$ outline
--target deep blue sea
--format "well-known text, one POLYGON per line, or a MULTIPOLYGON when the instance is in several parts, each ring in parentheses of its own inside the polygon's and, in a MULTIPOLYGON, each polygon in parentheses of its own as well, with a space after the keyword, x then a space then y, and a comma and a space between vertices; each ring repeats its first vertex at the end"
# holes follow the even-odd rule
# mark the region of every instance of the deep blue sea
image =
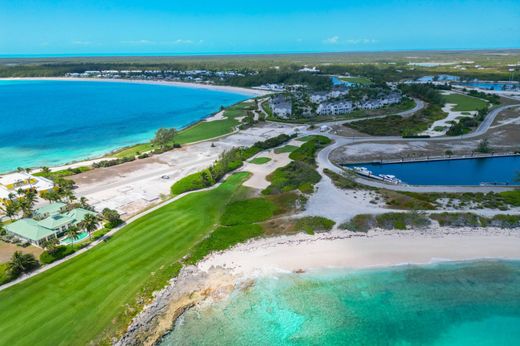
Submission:
POLYGON ((177 322, 174 329, 162 342, 161 346, 180 345, 404 345, 456 345, 460 346, 493 345, 520 345, 520 261, 479 261, 352 271, 348 270, 328 270, 303 274, 282 274, 257 280, 256 284, 247 290, 236 291, 228 298, 209 305, 197 306, 187 311, 177 322))
POLYGON ((520 183, 515 181, 516 176, 520 171, 520 156, 514 156, 510 157, 503 157, 471 159, 418 162, 412 162, 385 164, 377 164, 377 163, 349 165, 347 166, 360 166, 368 168, 374 174, 387 174, 394 175, 405 183, 416 185, 478 185, 481 183, 495 183, 515 185, 520 183))
POLYGON ((149 140, 159 127, 171 127, 182 128, 201 119, 218 110, 221 105, 230 105, 250 97, 250 95, 184 87, 119 82, 55 81, 0 81, 0 173, 23 167, 53 166, 76 160, 91 158, 121 147, 149 140))

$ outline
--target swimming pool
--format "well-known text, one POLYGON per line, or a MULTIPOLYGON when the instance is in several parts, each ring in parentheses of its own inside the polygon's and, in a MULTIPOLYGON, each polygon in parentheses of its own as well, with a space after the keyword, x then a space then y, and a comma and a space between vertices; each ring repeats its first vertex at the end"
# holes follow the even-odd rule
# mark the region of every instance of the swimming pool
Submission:
MULTIPOLYGON (((85 231, 80 233, 74 238, 74 243, 77 243, 83 240, 87 237, 88 237, 88 232, 85 231)), ((67 237, 63 239, 59 242, 63 245, 67 245, 72 244, 72 239, 71 241, 70 237, 67 237)))
POLYGON ((488 183, 502 185, 520 185, 515 179, 520 169, 520 156, 508 156, 504 157, 476 158, 418 162, 412 162, 381 164, 377 163, 353 164, 345 165, 349 167, 357 166, 366 168, 376 175, 383 174, 394 175, 404 183, 415 185, 479 185, 483 183, 488 183))

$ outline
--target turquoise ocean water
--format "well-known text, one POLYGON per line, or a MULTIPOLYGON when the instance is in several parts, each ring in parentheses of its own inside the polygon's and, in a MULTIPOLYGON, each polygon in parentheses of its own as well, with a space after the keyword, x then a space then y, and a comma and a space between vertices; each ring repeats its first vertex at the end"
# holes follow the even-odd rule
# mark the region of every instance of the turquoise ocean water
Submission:
POLYGON ((131 83, 72 81, 25 81, 0 81, 0 172, 10 171, 20 167, 52 166, 100 155, 117 148, 149 140, 159 127, 184 127, 201 119, 218 110, 221 105, 229 105, 251 97, 243 94, 192 88, 131 83))
POLYGON ((449 263, 421 266, 405 266, 382 269, 353 271, 343 270, 331 270, 302 274, 288 274, 260 279, 250 290, 233 292, 230 298, 212 305, 189 310, 178 320, 174 329, 162 342, 162 346, 169 345, 470 345, 520 345, 520 261, 482 261, 478 262, 449 263))

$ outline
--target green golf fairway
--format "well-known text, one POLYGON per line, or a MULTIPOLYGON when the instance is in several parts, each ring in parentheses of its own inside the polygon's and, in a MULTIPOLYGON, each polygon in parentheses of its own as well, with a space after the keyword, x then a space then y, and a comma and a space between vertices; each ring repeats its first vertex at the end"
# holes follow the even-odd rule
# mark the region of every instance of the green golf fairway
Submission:
POLYGON ((244 172, 233 175, 216 189, 191 194, 146 215, 122 229, 108 241, 67 262, 12 287, 0 292, 0 345, 87 345, 90 341, 108 343, 115 332, 123 330, 130 320, 138 311, 139 305, 135 303, 138 298, 148 299, 153 291, 163 287, 179 268, 178 262, 197 242, 201 240, 215 228, 226 205, 248 174, 244 172))

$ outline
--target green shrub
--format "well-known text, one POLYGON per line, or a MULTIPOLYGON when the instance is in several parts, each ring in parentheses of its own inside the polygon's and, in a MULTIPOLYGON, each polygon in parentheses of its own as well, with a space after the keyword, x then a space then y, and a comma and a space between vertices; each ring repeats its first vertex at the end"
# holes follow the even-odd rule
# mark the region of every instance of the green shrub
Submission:
POLYGON ((51 254, 47 251, 42 252, 40 255, 39 259, 42 264, 49 264, 53 262, 61 259, 75 252, 76 248, 71 245, 66 245, 68 246, 58 246, 51 254))
POLYGON ((297 219, 294 227, 297 232, 304 232, 308 234, 314 234, 315 232, 319 232, 330 231, 336 223, 334 221, 324 217, 316 216, 310 216, 297 219))
POLYGON ((377 227, 390 230, 394 229, 403 230, 410 228, 420 228, 428 226, 431 222, 429 218, 425 215, 419 213, 413 212, 408 213, 390 213, 380 214, 375 217, 376 221, 377 227))
POLYGON ((221 220, 221 224, 228 226, 247 224, 264 221, 272 217, 277 207, 270 201, 264 198, 255 198, 234 202, 227 206, 221 220))
POLYGON ((238 225, 229 227, 223 226, 218 228, 196 246, 186 262, 190 264, 195 264, 211 252, 225 250, 237 244, 262 235, 263 231, 262 227, 256 224, 248 224, 244 225, 238 225))
POLYGON ((352 175, 346 172, 342 175, 336 173, 326 168, 322 171, 330 178, 336 187, 347 190, 354 189, 359 189, 372 190, 375 188, 361 184, 357 183, 352 175))
POLYGON ((438 221, 440 226, 457 227, 477 227, 481 226, 481 222, 479 216, 475 214, 471 213, 449 213, 446 212, 442 213, 434 214, 430 215, 431 219, 438 221))
POLYGON ((209 169, 207 169, 200 172, 194 173, 183 178, 175 183, 171 188, 171 192, 174 196, 185 192, 202 189, 211 186, 215 184, 215 181, 209 169))
POLYGON ((376 224, 375 220, 373 216, 368 214, 360 214, 355 216, 349 221, 341 224, 338 228, 348 230, 354 232, 361 232, 365 233, 372 228, 374 228, 376 224))
POLYGON ((312 186, 321 180, 321 176, 312 166, 300 161, 294 161, 285 166, 277 169, 266 178, 272 183, 261 193, 268 194, 277 194, 298 189, 308 192, 312 186))
POLYGON ((318 150, 331 143, 331 141, 328 137, 324 136, 319 136, 317 135, 307 141, 294 151, 290 153, 289 158, 296 161, 301 161, 311 165, 315 165, 315 155, 318 150))
POLYGON ((514 190, 510 191, 507 191, 499 193, 498 195, 503 198, 505 202, 511 205, 516 207, 520 207, 520 190, 514 190))
POLYGON ((10 274, 9 275, 7 263, 4 263, 0 264, 0 285, 2 285, 14 279, 13 278, 10 274))
POLYGON ((513 215, 499 214, 501 215, 496 215, 491 218, 488 222, 489 225, 493 227, 508 228, 519 228, 520 226, 520 215, 513 215))
POLYGON ((375 215, 365 214, 357 215, 348 222, 341 224, 340 228, 355 232, 366 232, 373 228, 380 228, 390 230, 405 230, 411 228, 421 228, 430 225, 431 221, 426 215, 415 212, 410 212, 406 213, 387 213, 375 215))

